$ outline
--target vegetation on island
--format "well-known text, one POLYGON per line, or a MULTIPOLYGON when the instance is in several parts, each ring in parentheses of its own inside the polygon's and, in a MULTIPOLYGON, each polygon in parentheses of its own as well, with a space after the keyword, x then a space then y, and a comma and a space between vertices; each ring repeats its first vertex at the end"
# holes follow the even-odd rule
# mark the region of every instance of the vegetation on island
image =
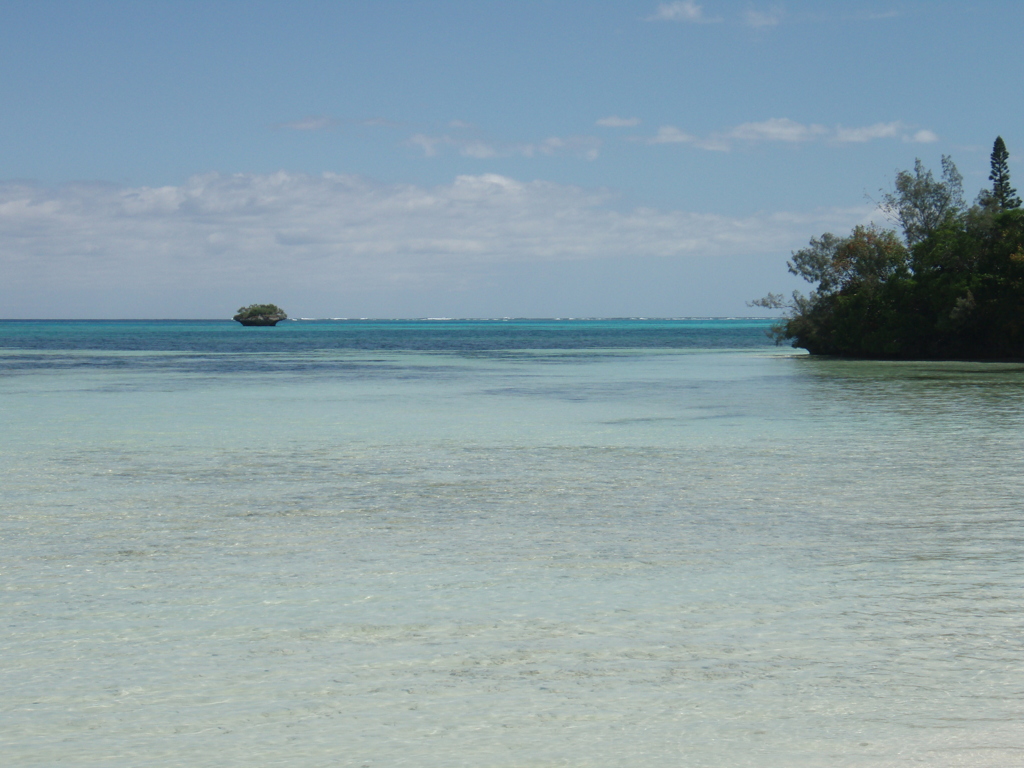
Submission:
POLYGON ((807 247, 793 253, 787 264, 789 271, 816 286, 807 296, 796 290, 790 299, 776 293, 750 303, 755 306, 787 310, 771 332, 778 344, 787 341, 814 354, 883 359, 1024 359, 1024 209, 1010 182, 1007 149, 1001 136, 996 138, 991 155, 990 188, 983 189, 972 206, 965 204, 961 176, 951 158, 943 155, 940 179, 917 160, 913 170, 898 171, 893 190, 883 194, 881 207, 902 231, 860 225, 844 238, 830 233, 812 239, 807 247))
POLYGON ((237 314, 233 316, 233 320, 237 321, 244 325, 251 326, 272 326, 281 321, 287 319, 286 313, 274 304, 253 304, 248 306, 239 308, 237 314))

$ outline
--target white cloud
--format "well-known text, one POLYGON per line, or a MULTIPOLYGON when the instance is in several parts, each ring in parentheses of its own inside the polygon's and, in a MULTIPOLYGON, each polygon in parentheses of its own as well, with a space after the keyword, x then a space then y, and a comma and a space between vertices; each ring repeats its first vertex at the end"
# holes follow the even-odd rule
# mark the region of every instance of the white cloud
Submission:
POLYGON ((747 10, 744 16, 744 23, 748 26, 757 28, 772 27, 777 26, 780 22, 783 16, 781 9, 775 8, 769 11, 747 10))
POLYGON ((606 127, 635 127, 641 123, 640 119, 635 117, 628 118, 624 118, 617 116, 610 116, 596 120, 596 125, 606 127))
POLYGON ((654 144, 691 143, 697 141, 697 137, 686 133, 674 126, 667 125, 659 127, 657 134, 653 137, 647 138, 646 143, 654 144))
POLYGON ((732 145, 728 139, 718 134, 713 134, 709 136, 699 139, 695 142, 695 146, 708 151, 727 152, 731 151, 732 145))
POLYGON ((480 159, 492 158, 498 155, 497 150, 492 146, 482 141, 468 141, 460 144, 459 152, 464 156, 480 159))
POLYGON ((539 153, 545 155, 569 154, 581 157, 590 161, 596 160, 599 154, 602 141, 596 137, 584 136, 574 136, 565 138, 552 137, 543 141, 538 148, 539 153))
POLYGON ((838 143, 861 143, 881 138, 891 138, 901 135, 905 128, 901 120, 888 123, 877 123, 873 125, 859 128, 845 128, 841 126, 837 127, 834 138, 838 143))
POLYGON ((730 138, 746 141, 763 141, 806 142, 827 134, 827 129, 823 126, 815 124, 809 125, 804 125, 787 118, 773 118, 760 122, 750 122, 739 125, 729 131, 726 135, 730 138))
POLYGON ((903 141, 911 143, 930 143, 939 141, 938 135, 933 131, 926 129, 914 130, 901 121, 895 121, 887 123, 877 123, 873 125, 860 128, 851 128, 837 127, 833 138, 838 143, 860 143, 882 138, 902 138, 903 141))
POLYGON ((658 4, 654 13, 645 19, 649 21, 667 21, 709 23, 720 21, 720 19, 706 17, 703 12, 703 7, 692 0, 675 0, 677 1, 658 4))
MULTIPOLYGON (((652 14, 644 18, 645 21, 660 21, 702 23, 718 23, 725 20, 720 16, 705 16, 704 7, 693 0, 677 0, 673 2, 666 2, 660 3, 652 14)), ((781 23, 784 16, 784 12, 781 7, 776 6, 766 10, 748 9, 738 17, 738 21, 747 26, 757 28, 765 28, 774 27, 781 23)))
POLYGON ((409 144, 420 148, 426 157, 432 157, 438 154, 438 146, 447 142, 447 137, 432 137, 422 134, 415 134, 408 140, 409 144))
POLYGON ((300 120, 282 123, 277 126, 286 129, 306 132, 327 130, 336 127, 338 123, 335 119, 323 115, 319 116, 308 116, 300 120))
POLYGON ((463 156, 478 159, 518 156, 529 158, 540 156, 567 155, 593 160, 599 156, 602 141, 594 136, 550 137, 539 142, 501 144, 478 138, 447 134, 438 136, 430 136, 423 134, 416 134, 409 139, 408 143, 421 149, 426 157, 438 156, 441 147, 450 147, 463 156))
POLYGON ((823 211, 807 215, 767 214, 739 217, 650 209, 616 210, 608 193, 541 181, 523 182, 497 175, 460 176, 451 183, 433 187, 377 184, 358 177, 329 174, 314 176, 281 172, 269 175, 201 175, 179 186, 157 188, 78 185, 52 189, 22 184, 0 184, 0 303, 11 316, 68 316, 60 303, 69 297, 95 308, 90 316, 125 316, 128 301, 149 301, 137 316, 175 316, 188 298, 202 294, 231 305, 254 295, 335 297, 369 290, 474 288, 502 265, 614 259, 691 257, 702 260, 785 252, 804 243, 809 233, 848 228, 866 215, 864 211, 823 211))
POLYGON ((938 141, 938 136, 926 128, 910 134, 911 129, 902 120, 861 127, 836 126, 833 130, 819 124, 803 124, 788 118, 771 118, 760 122, 749 122, 702 137, 689 134, 674 126, 661 126, 656 135, 648 137, 632 136, 630 140, 653 144, 689 144, 702 149, 714 151, 729 151, 736 143, 753 144, 772 142, 795 144, 824 141, 837 144, 858 143, 890 138, 901 138, 905 141, 923 143, 938 141))

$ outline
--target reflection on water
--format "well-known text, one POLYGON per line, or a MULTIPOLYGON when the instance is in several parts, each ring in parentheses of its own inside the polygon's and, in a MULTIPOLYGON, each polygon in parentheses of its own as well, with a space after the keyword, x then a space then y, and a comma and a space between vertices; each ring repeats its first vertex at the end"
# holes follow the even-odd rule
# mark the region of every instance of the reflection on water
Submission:
POLYGON ((1020 366, 843 362, 797 356, 759 344, 731 351, 660 347, 599 350, 323 350, 269 355, 255 381, 239 361, 252 353, 143 351, 123 365, 76 364, 83 357, 132 357, 123 350, 19 349, 1 353, 0 395, 3 541, 0 736, 14 765, 800 766, 1005 766, 1020 763, 1024 740, 1024 612, 1022 395, 1020 366))

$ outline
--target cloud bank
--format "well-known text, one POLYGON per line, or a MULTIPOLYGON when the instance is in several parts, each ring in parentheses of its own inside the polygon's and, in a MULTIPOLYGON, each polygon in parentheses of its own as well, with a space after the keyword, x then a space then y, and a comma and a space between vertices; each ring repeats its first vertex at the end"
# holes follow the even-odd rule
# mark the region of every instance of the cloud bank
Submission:
POLYGON ((785 253, 826 228, 844 229, 864 218, 865 210, 830 210, 807 215, 761 214, 742 218, 646 208, 618 211, 609 193, 540 181, 522 182, 498 175, 459 176, 452 183, 434 187, 378 184, 359 177, 330 174, 315 176, 281 172, 270 175, 200 175, 180 186, 127 188, 108 185, 76 185, 52 189, 16 183, 0 184, 0 304, 6 317, 209 317, 250 301, 316 296, 321 306, 364 292, 410 292, 421 295, 493 289, 510 269, 524 273, 543 265, 604 262, 628 265, 636 259, 685 260, 711 265, 717 261, 785 253))

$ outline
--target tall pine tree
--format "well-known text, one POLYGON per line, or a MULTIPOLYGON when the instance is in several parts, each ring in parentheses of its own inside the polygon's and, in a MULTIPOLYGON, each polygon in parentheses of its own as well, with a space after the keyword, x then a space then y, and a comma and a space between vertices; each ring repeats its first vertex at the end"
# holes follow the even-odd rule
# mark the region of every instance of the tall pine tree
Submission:
POLYGON ((1019 208, 1023 202, 1017 197, 1016 190, 1010 186, 1010 175, 1008 165, 1009 154, 1001 136, 996 137, 991 155, 991 171, 988 179, 993 182, 991 197, 992 202, 1002 210, 1019 208))

